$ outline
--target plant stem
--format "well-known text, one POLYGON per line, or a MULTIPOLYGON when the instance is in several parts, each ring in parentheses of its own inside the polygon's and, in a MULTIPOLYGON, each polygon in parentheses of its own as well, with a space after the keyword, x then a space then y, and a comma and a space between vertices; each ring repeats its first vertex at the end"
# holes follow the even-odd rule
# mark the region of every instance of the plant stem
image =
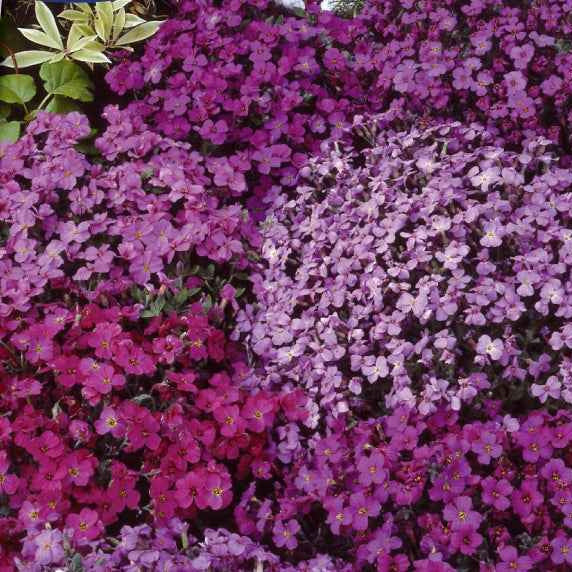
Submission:
POLYGON ((51 93, 48 93, 40 103, 37 108, 37 111, 40 111, 52 95, 51 93))
POLYGON ((14 53, 9 46, 8 46, 2 42, 0 42, 0 47, 1 47, 7 51, 12 60, 14 65, 14 69, 16 74, 19 74, 19 71, 16 58, 14 53))

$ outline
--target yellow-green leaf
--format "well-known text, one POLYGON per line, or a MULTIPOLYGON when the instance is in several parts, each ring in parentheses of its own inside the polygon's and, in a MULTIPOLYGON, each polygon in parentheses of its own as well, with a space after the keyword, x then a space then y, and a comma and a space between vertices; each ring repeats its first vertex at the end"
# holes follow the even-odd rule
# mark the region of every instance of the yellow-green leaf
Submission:
POLYGON ((123 30, 125 25, 126 17, 126 13, 124 8, 120 8, 115 14, 112 32, 112 40, 115 41, 119 36, 123 30))
POLYGON ((83 12, 91 17, 93 16, 93 13, 91 8, 90 5, 84 2, 80 2, 82 3, 74 3, 74 6, 79 10, 83 12))
POLYGON ((94 40, 85 45, 84 48, 85 49, 92 51, 101 52, 105 51, 106 47, 106 46, 99 42, 95 40, 94 40))
POLYGON ((95 40, 96 40, 97 36, 92 36, 88 37, 82 37, 77 40, 74 44, 68 47, 68 53, 73 53, 81 49, 85 48, 95 40))
POLYGON ((127 14, 126 17, 124 27, 127 28, 131 28, 141 24, 145 23, 145 20, 134 14, 127 14))
POLYGON ((75 24, 79 32, 81 32, 82 37, 83 36, 89 36, 96 35, 96 33, 93 27, 89 24, 83 23, 78 23, 80 22, 76 23, 75 24))
POLYGON ((103 53, 91 50, 86 49, 82 49, 69 55, 74 60, 91 63, 112 63, 103 53))
POLYGON ((82 11, 76 10, 65 10, 58 14, 59 18, 65 19, 69 21, 76 22, 89 22, 90 17, 91 16, 82 11))
POLYGON ((80 28, 79 28, 77 23, 73 23, 70 28, 67 39, 66 44, 66 48, 69 50, 71 46, 80 40, 84 36, 81 32, 80 28))
POLYGON ((95 23, 96 31, 100 37, 105 43, 109 40, 111 33, 113 21, 113 8, 111 2, 98 2, 96 5, 96 19, 95 23))
POLYGON ((163 22, 153 21, 151 22, 147 22, 129 31, 118 39, 115 44, 120 46, 141 41, 155 34, 163 22))
POLYGON ((131 1, 132 0, 116 0, 112 2, 113 6, 113 11, 117 11, 123 8, 128 5, 131 1))
POLYGON ((60 49, 59 44, 49 37, 42 31, 33 29, 25 28, 19 28, 20 33, 31 42, 58 50, 60 49))
POLYGON ((65 49, 59 32, 55 18, 50 10, 45 3, 37 0, 35 4, 35 10, 36 18, 41 27, 48 37, 54 41, 59 49, 65 49))
POLYGON ((63 60, 65 56, 64 52, 59 52, 61 53, 56 54, 49 59, 48 61, 51 63, 55 63, 59 62, 63 60))
MULTIPOLYGON (((19 68, 24 68, 43 63, 50 60, 53 56, 53 52, 37 50, 31 50, 29 51, 25 51, 15 54, 16 63, 19 68)), ((0 63, 1 65, 13 68, 14 66, 13 58, 10 56, 0 63)))

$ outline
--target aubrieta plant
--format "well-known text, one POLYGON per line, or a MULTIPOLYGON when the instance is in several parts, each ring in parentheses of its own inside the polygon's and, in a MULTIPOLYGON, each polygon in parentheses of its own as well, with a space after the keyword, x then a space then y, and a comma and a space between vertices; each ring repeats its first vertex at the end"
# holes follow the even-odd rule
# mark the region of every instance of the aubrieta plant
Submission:
MULTIPOLYGON (((97 138, 83 114, 30 113, 35 89, 21 72, 0 77, 0 95, 31 121, 16 144, 0 144, 0 571, 5 572, 352 572, 565 572, 572 568, 572 278, 572 174, 570 170, 570 0, 519 2, 495 0, 370 0, 352 20, 322 11, 311 0, 303 11, 266 0, 181 0, 141 54, 126 54, 106 75, 112 91, 132 99, 104 108, 97 138)), ((70 57, 98 44, 111 48, 144 24, 126 14, 127 2, 120 0, 93 8, 76 5, 58 15, 74 29, 73 55, 52 33, 56 23, 38 2, 40 29, 28 35, 57 44, 40 70, 48 94, 39 109, 52 109, 77 88, 89 99, 92 85, 77 80, 70 57)))
POLYGON ((73 112, 65 116, 40 113, 17 143, 0 148, 2 255, 0 289, 0 351, 3 367, 0 377, 0 490, 4 523, 11 526, 0 529, 1 561, 8 570, 23 534, 37 531, 35 561, 37 565, 59 564, 104 536, 106 529, 118 522, 166 522, 173 517, 197 518, 198 513, 225 510, 234 500, 236 483, 248 478, 270 478, 284 439, 279 433, 270 441, 270 433, 305 420, 305 398, 299 390, 279 392, 249 391, 251 372, 243 351, 226 337, 226 320, 237 306, 238 290, 232 284, 234 274, 248 265, 246 248, 257 243, 257 234, 239 207, 224 207, 202 187, 200 160, 181 145, 132 124, 115 124, 115 109, 109 108, 105 114, 110 126, 96 144, 102 156, 85 155, 76 148, 91 133, 85 117, 73 112))
POLYGON ((383 110, 390 106, 402 113, 424 118, 437 117, 467 122, 480 121, 493 134, 512 146, 518 146, 522 141, 542 135, 562 145, 565 154, 570 155, 572 140, 570 128, 572 99, 570 37, 572 25, 569 15, 572 5, 569 0, 517 1, 495 0, 369 0, 352 23, 363 30, 353 50, 354 69, 361 81, 367 76, 371 81, 370 97, 378 100, 377 104, 383 110))
POLYGON ((178 140, 190 141, 198 152, 205 155, 210 185, 223 190, 231 196, 248 196, 250 209, 254 214, 267 208, 269 197, 293 188, 298 170, 310 153, 319 151, 320 142, 330 136, 338 136, 350 122, 352 108, 360 106, 363 89, 348 72, 350 64, 349 49, 357 31, 343 19, 330 15, 331 23, 318 23, 313 14, 320 9, 309 4, 310 16, 297 16, 269 0, 228 0, 218 3, 186 1, 179 3, 179 16, 167 22, 147 44, 142 58, 128 60, 112 68, 107 77, 111 89, 120 94, 135 92, 139 98, 122 110, 123 114, 142 116, 152 130, 178 140), (338 26, 347 32, 334 41, 329 31, 338 26))
POLYGON ((572 258, 571 171, 558 167, 556 158, 547 151, 548 140, 538 139, 518 154, 496 146, 485 128, 452 124, 399 132, 377 128, 375 119, 356 127, 349 137, 330 146, 324 158, 310 162, 301 172, 307 179, 292 198, 280 195, 263 226, 263 273, 253 278, 258 302, 238 314, 238 330, 249 334, 247 339, 264 364, 263 387, 303 387, 314 396, 316 422, 326 411, 369 416, 405 403, 427 415, 443 402, 456 412, 465 403, 477 406, 483 395, 509 399, 515 408, 536 398, 553 406, 572 403, 571 281, 569 275, 572 258))

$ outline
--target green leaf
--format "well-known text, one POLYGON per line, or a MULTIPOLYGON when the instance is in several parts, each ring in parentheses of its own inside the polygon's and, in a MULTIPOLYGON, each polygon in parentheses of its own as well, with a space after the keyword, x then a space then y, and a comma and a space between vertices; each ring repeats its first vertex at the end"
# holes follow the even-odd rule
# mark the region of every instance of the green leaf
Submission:
POLYGON ((60 95, 55 95, 50 101, 45 110, 49 112, 58 113, 68 113, 72 111, 77 111, 81 109, 81 108, 74 100, 60 95))
POLYGON ((122 36, 116 41, 115 45, 120 46, 141 41, 155 34, 163 22, 153 21, 151 22, 146 22, 131 30, 122 36))
POLYGON ((42 31, 29 28, 17 28, 20 32, 25 38, 34 43, 59 50, 60 49, 59 42, 55 41, 42 31))
POLYGON ((25 104, 27 102, 33 99, 36 94, 36 87, 33 79, 30 75, 16 74, 10 74, 0 77, 0 100, 9 103, 25 104))
MULTIPOLYGON (((18 68, 24 68, 43 63, 48 61, 54 56, 53 52, 34 50, 24 51, 15 54, 15 57, 18 68)), ((14 63, 12 57, 8 56, 4 61, 2 61, 0 65, 6 66, 12 68, 14 67, 14 63)))
POLYGON ((20 122, 16 121, 11 121, 13 122, 0 123, 0 142, 15 142, 19 138, 20 134, 20 122))
POLYGON ((35 12, 37 20, 43 30, 50 39, 54 41, 59 49, 63 50, 64 46, 57 25, 56 21, 51 11, 46 4, 38 0, 35 2, 35 12))
POLYGON ((44 81, 44 85, 47 92, 54 95, 61 95, 85 102, 93 100, 93 85, 87 73, 79 66, 75 63, 64 60, 55 64, 43 64, 40 69, 40 76, 44 81))
POLYGON ((150 304, 149 308, 148 308, 141 313, 141 317, 155 317, 160 315, 164 307, 165 307, 166 301, 164 298, 159 298, 150 304))
POLYGON ((81 554, 77 553, 72 557, 70 561, 69 568, 69 572, 84 572, 84 571, 81 554))
POLYGON ((101 52, 96 51, 83 48, 69 55, 75 60, 90 63, 111 63, 111 60, 101 52))

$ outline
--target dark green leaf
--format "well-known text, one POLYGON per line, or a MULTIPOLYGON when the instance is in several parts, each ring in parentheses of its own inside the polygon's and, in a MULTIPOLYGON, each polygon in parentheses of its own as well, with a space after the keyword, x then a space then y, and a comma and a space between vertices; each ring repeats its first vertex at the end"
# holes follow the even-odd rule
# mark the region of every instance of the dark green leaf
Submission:
POLYGON ((12 107, 6 103, 0 102, 0 122, 1 122, 7 119, 11 113, 12 107))
POLYGON ((73 111, 77 111, 82 108, 72 99, 59 95, 55 95, 51 100, 45 109, 50 112, 57 113, 67 113, 73 111))

